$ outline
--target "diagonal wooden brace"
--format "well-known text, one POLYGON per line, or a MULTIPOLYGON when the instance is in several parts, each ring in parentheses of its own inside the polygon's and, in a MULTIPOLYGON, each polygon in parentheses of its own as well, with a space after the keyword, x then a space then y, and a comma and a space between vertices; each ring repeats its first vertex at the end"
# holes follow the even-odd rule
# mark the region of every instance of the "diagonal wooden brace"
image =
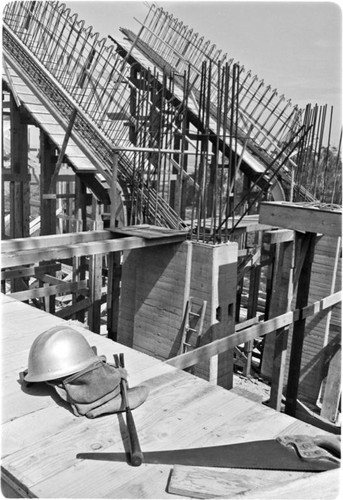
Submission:
POLYGON ((63 160, 68 143, 77 114, 76 108, 74 108, 70 116, 70 118, 64 139, 61 148, 56 164, 54 172, 51 179, 48 194, 53 194, 54 190, 55 183, 57 179, 63 160))

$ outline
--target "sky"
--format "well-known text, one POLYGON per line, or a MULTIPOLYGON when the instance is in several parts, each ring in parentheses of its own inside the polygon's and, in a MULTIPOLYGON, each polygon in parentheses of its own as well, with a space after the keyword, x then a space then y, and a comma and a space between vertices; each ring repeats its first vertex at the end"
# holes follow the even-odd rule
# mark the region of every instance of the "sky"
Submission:
MULTIPOLYGON (((160 1, 155 2, 187 25, 208 39, 229 56, 269 84, 293 103, 305 108, 307 103, 334 106, 333 141, 337 143, 342 122, 342 3, 311 1, 296 2, 292 1, 265 2, 261 1, 160 1)), ((74 1, 63 2, 103 36, 122 36, 118 28, 125 27, 137 32, 140 25, 134 18, 142 22, 148 10, 146 3, 128 0, 124 1, 74 1)))

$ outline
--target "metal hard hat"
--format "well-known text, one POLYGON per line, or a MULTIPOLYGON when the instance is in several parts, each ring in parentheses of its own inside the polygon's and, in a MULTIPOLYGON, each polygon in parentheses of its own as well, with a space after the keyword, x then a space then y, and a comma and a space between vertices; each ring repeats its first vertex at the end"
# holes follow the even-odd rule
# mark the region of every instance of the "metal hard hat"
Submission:
POLYGON ((93 350, 81 333, 66 326, 55 326, 40 334, 33 343, 30 349, 28 361, 28 372, 25 377, 25 381, 32 382, 39 382, 57 379, 63 377, 76 373, 91 364, 97 357, 93 350))

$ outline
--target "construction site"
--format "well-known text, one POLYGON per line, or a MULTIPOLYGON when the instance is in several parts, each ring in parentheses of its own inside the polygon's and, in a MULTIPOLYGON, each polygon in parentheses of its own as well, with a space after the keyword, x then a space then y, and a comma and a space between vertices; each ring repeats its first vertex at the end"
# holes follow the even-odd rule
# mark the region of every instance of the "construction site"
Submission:
POLYGON ((149 5, 135 32, 120 26, 120 36, 103 38, 74 11, 58 1, 7 2, 3 10, 2 55, 2 199, 1 222, 2 492, 5 497, 80 498, 165 498, 338 499, 340 488, 341 377, 342 129, 337 146, 332 146, 334 107, 308 104, 303 110, 226 53, 159 5, 149 5), (106 379, 98 379, 90 413, 89 402, 70 395, 70 379, 81 372, 69 367, 63 372, 54 369, 47 343, 36 352, 40 340, 64 332, 61 364, 88 351, 82 372, 95 364, 111 372, 111 390, 106 379), (76 353, 68 350, 74 334, 81 344, 76 353), (113 383, 119 372, 120 386, 113 383))

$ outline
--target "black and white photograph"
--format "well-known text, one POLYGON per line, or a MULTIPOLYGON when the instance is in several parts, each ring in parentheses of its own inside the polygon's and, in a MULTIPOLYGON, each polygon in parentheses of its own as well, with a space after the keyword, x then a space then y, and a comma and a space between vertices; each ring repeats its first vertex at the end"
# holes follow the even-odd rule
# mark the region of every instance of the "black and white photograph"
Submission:
POLYGON ((37 1, 1 0, 2 99, 1 104, 1 226, 0 363, 2 372, 1 395, 1 490, 3 498, 122 499, 337 500, 342 494, 341 470, 342 206, 342 3, 338 1, 123 0, 37 1))

